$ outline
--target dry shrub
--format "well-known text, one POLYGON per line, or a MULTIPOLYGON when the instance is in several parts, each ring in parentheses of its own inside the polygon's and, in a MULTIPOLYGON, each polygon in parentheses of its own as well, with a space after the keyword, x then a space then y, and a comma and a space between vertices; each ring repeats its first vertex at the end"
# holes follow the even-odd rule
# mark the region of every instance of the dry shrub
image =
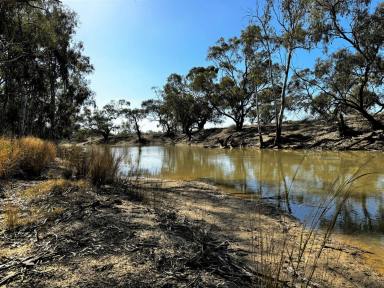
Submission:
POLYGON ((90 153, 90 161, 88 175, 93 185, 99 186, 105 184, 109 184, 113 183, 116 179, 118 175, 120 165, 122 161, 122 157, 115 157, 110 148, 108 147, 93 147, 90 153))
POLYGON ((22 156, 19 165, 21 170, 22 170, 28 174, 35 175, 39 175, 56 157, 56 146, 52 143, 48 141, 45 141, 35 137, 24 137, 19 140, 19 144, 22 152, 22 156))
POLYGON ((7 230, 13 230, 18 226, 19 222, 19 213, 20 211, 19 207, 13 204, 7 204, 5 207, 4 211, 5 221, 5 226, 7 230))
POLYGON ((0 178, 5 178, 14 175, 16 172, 21 171, 31 175, 38 175, 56 158, 56 148, 53 143, 33 137, 26 137, 19 139, 0 138, 0 178))

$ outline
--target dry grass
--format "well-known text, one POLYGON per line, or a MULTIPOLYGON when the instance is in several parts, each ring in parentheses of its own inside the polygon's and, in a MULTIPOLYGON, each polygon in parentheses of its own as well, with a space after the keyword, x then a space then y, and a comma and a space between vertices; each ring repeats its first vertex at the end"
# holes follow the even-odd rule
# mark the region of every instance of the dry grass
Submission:
POLYGON ((78 179, 86 178, 89 170, 90 160, 90 153, 87 152, 85 148, 75 145, 67 147, 60 147, 59 152, 60 156, 59 157, 63 159, 68 172, 65 176, 66 178, 70 178, 73 176, 78 179))
POLYGON ((47 196, 54 200, 54 195, 51 194, 58 190, 62 193, 68 193, 74 190, 81 189, 83 190, 90 186, 86 180, 72 181, 61 179, 51 179, 32 186, 14 195, 15 199, 11 200, 14 202, 5 204, 0 214, 2 219, 2 223, 1 227, 9 231, 15 230, 19 227, 25 226, 38 223, 47 219, 55 219, 59 215, 63 213, 65 209, 58 203, 47 200, 47 196), (41 207, 41 203, 45 203, 45 205, 41 207))
MULTIPOLYGON (((310 287, 317 286, 319 281, 324 284, 331 276, 330 272, 326 268, 326 263, 334 261, 335 259, 330 259, 326 251, 326 247, 329 242, 338 218, 350 196, 352 184, 361 177, 364 177, 369 174, 361 173, 361 166, 351 176, 344 179, 337 178, 329 188, 329 193, 323 202, 317 207, 309 218, 309 223, 304 223, 300 229, 296 229, 289 224, 290 222, 284 214, 279 215, 280 228, 272 231, 261 226, 260 213, 256 213, 256 217, 250 217, 251 231, 257 231, 251 235, 251 243, 253 254, 253 261, 259 272, 266 276, 268 280, 264 287, 281 287, 281 283, 288 282, 301 287, 310 287), (322 230, 318 229, 321 222, 329 224, 322 230), (327 213, 331 213, 331 219, 327 220, 327 213)), ((289 195, 291 186, 286 193, 289 195)))
POLYGON ((27 198, 33 198, 48 194, 56 189, 66 189, 71 187, 86 188, 88 184, 87 183, 86 181, 71 181, 63 179, 51 179, 53 180, 48 180, 36 185, 29 188, 24 191, 23 191, 22 195, 27 198))
POLYGON ((18 167, 22 154, 22 152, 20 148, 19 142, 15 140, 4 138, 0 138, 0 178, 5 178, 13 174, 18 167))
POLYGON ((89 178, 92 184, 99 186, 105 184, 109 184, 113 183, 116 179, 118 175, 120 165, 122 161, 122 157, 115 157, 115 156, 109 147, 102 147, 98 148, 94 147, 91 152, 91 159, 89 167, 89 178))
POLYGON ((61 156, 64 160, 64 163, 69 172, 66 176, 68 178, 72 178, 73 176, 77 179, 81 179, 88 178, 93 185, 100 186, 106 184, 111 184, 117 180, 120 165, 122 161, 122 157, 116 157, 109 147, 105 146, 95 146, 87 149, 77 146, 72 146, 70 147, 61 147, 60 152, 61 156))
POLYGON ((20 215, 20 209, 17 205, 13 204, 7 204, 5 205, 4 214, 4 218, 5 226, 6 230, 13 230, 19 225, 20 215))
POLYGON ((20 168, 25 172, 34 175, 39 175, 49 164, 55 160, 57 151, 56 150, 56 146, 52 143, 38 138, 32 137, 26 137, 19 140, 22 156, 20 163, 20 168))
POLYGON ((23 137, 25 138, 18 139, 0 138, 0 178, 6 178, 15 174, 19 171, 22 171, 28 175, 34 175, 32 176, 40 175, 43 170, 56 158, 56 147, 53 143, 34 137, 23 137))

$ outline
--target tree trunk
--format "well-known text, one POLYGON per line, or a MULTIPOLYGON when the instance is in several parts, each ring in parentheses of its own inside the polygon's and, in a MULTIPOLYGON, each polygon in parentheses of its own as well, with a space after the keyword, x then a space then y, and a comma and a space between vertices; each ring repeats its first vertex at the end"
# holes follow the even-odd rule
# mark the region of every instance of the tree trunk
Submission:
POLYGON ((139 142, 142 142, 142 136, 139 125, 138 125, 137 121, 135 121, 135 125, 136 133, 138 137, 139 142))
POLYGON ((198 131, 202 131, 203 130, 205 125, 207 121, 206 119, 203 120, 198 123, 198 131))
POLYGON ((263 148, 264 146, 264 144, 261 129, 260 117, 259 100, 258 94, 256 91, 256 105, 257 121, 258 130, 259 140, 259 148, 263 148))
POLYGON ((276 134, 274 144, 274 146, 280 147, 281 143, 282 124, 283 120, 285 106, 285 102, 287 86, 289 74, 290 67, 292 56, 292 52, 293 52, 291 48, 288 49, 286 68, 285 66, 285 68, 284 81, 281 93, 281 100, 279 114, 277 119, 276 120, 276 134))
POLYGON ((52 64, 51 62, 50 65, 50 126, 51 124, 50 131, 50 136, 51 138, 55 138, 55 133, 56 121, 55 117, 56 107, 56 97, 55 93, 56 87, 55 89, 56 73, 56 64, 54 59, 52 64))
POLYGON ((346 131, 347 129, 344 119, 343 115, 340 111, 339 116, 338 127, 339 133, 339 137, 344 138, 346 135, 346 131))
POLYGON ((25 91, 23 94, 23 99, 21 115, 20 130, 19 132, 20 136, 24 136, 25 134, 26 121, 27 105, 27 94, 25 91))
POLYGON ((244 122, 244 118, 242 115, 239 120, 238 118, 235 122, 236 126, 236 131, 241 131, 243 128, 244 122))
POLYGON ((272 56, 270 51, 268 48, 269 66, 268 64, 269 70, 269 75, 271 83, 273 96, 274 98, 274 103, 275 121, 275 126, 276 132, 278 129, 278 120, 277 122, 278 117, 277 100, 276 94, 275 91, 276 91, 275 86, 273 71, 272 58, 272 56))
POLYGON ((104 142, 107 143, 109 142, 109 132, 103 132, 102 135, 104 139, 104 142))
POLYGON ((372 130, 384 130, 384 124, 380 121, 378 120, 373 116, 365 110, 363 109, 359 109, 361 110, 358 110, 361 115, 368 121, 370 125, 372 130))
POLYGON ((169 136, 173 135, 172 134, 171 128, 169 124, 167 123, 169 122, 165 122, 166 131, 166 135, 169 136))
POLYGON ((191 143, 192 137, 192 131, 190 129, 186 129, 185 134, 187 135, 189 143, 190 141, 191 143))

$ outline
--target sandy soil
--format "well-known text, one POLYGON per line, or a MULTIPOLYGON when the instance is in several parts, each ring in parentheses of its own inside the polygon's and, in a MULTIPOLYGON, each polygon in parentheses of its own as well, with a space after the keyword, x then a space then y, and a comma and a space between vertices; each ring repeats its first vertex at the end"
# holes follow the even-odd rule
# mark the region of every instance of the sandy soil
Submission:
POLYGON ((337 238, 327 241, 320 258, 317 253, 323 238, 320 232, 309 235, 296 220, 276 209, 263 203, 234 197, 223 193, 215 187, 199 182, 183 182, 139 178, 122 181, 117 185, 95 189, 83 181, 70 181, 58 179, 31 181, 13 180, 2 184, 0 222, 3 226, 0 235, 0 287, 265 287, 275 284, 279 287, 313 287, 383 287, 384 275, 372 268, 365 259, 370 252, 341 243, 337 238), (317 268, 312 279, 308 280, 315 263, 317 268), (298 249, 305 243, 307 248, 298 249))

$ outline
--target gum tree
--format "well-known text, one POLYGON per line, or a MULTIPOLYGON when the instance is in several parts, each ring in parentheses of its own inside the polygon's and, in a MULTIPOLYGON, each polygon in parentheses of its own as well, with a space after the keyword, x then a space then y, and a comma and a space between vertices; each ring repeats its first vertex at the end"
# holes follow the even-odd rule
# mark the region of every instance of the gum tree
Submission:
POLYGON ((235 122, 236 130, 241 131, 245 121, 249 116, 251 111, 256 104, 257 100, 257 87, 260 83, 258 81, 259 72, 258 67, 260 59, 260 39, 261 37, 260 28, 254 25, 250 25, 241 33, 240 37, 231 38, 227 40, 221 37, 215 46, 210 47, 208 55, 208 59, 214 62, 221 76, 216 87, 216 92, 210 96, 210 102, 218 113, 231 119, 235 122))
POLYGON ((327 47, 331 41, 337 40, 346 47, 333 52, 327 59, 318 60, 314 70, 308 72, 303 79, 316 87, 319 93, 326 95, 331 98, 336 106, 343 106, 359 114, 368 121, 373 130, 384 129, 384 124, 377 118, 377 114, 384 109, 384 95, 383 90, 384 68, 383 54, 384 48, 384 3, 378 3, 376 7, 372 7, 371 1, 348 0, 346 1, 322 0, 317 2, 317 9, 312 11, 311 26, 314 41, 321 42, 327 47))
POLYGON ((263 46, 268 53, 269 63, 269 77, 272 87, 272 92, 275 94, 280 92, 279 101, 275 95, 276 130, 274 145, 280 148, 281 140, 282 128, 287 102, 288 87, 291 79, 292 62, 296 51, 300 49, 310 49, 311 43, 308 31, 309 27, 309 12, 312 7, 313 1, 309 0, 267 0, 262 15, 256 15, 256 19, 262 30, 262 40, 263 46), (276 73, 276 67, 273 62, 281 62, 278 66, 282 68, 282 74, 276 73), (282 79, 281 85, 279 79, 282 79))

